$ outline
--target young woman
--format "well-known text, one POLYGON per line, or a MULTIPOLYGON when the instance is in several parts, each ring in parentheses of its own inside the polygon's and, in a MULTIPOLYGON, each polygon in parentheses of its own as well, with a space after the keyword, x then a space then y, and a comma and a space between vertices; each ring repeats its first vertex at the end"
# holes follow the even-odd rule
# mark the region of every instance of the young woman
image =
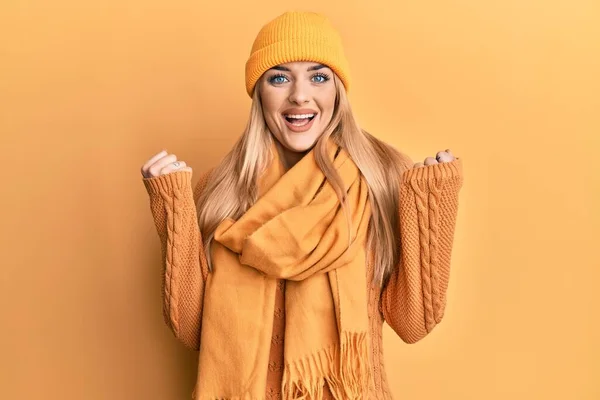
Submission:
POLYGON ((151 209, 162 245, 164 266, 163 317, 177 338, 200 354, 197 380, 193 399, 391 399, 383 365, 382 325, 385 320, 406 343, 414 343, 428 334, 443 318, 459 192, 462 182, 462 163, 447 150, 414 165, 407 156, 358 127, 346 95, 351 77, 339 35, 325 16, 313 13, 288 12, 267 23, 259 32, 246 65, 246 91, 253 100, 248 124, 241 138, 219 164, 202 175, 193 189, 191 167, 164 151, 150 158, 141 169, 150 198, 151 209))

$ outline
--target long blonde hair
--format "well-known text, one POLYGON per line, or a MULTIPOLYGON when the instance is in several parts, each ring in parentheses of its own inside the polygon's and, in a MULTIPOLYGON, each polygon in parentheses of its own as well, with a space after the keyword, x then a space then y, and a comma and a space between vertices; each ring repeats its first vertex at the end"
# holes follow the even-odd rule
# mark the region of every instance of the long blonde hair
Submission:
MULTIPOLYGON (((398 216, 400 176, 404 169, 410 167, 410 160, 394 148, 361 129, 354 116, 342 81, 334 74, 336 93, 335 109, 331 121, 315 145, 315 160, 336 192, 349 222, 349 216, 345 207, 345 195, 340 179, 327 155, 327 141, 329 136, 350 155, 368 184, 372 213, 366 245, 375 252, 374 283, 383 286, 394 268, 399 264, 400 256, 399 220, 398 216)), ((197 202, 198 220, 205 250, 209 249, 217 226, 225 218, 237 219, 256 202, 258 194, 257 179, 271 160, 270 149, 274 139, 265 122, 261 105, 259 81, 253 95, 249 118, 243 134, 219 164, 212 170, 206 186, 197 202)), ((210 270, 212 266, 210 251, 205 251, 210 270)))

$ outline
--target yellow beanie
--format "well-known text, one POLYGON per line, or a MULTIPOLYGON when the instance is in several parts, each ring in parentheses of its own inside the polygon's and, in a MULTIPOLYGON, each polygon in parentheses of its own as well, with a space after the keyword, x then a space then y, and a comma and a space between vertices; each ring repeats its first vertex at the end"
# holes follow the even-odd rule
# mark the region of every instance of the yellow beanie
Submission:
POLYGON ((270 21, 260 30, 253 44, 250 56, 246 63, 245 73, 246 89, 251 98, 256 83, 264 72, 277 65, 289 62, 302 61, 321 63, 332 69, 339 77, 347 90, 349 89, 350 73, 348 63, 344 54, 342 43, 339 33, 333 27, 327 17, 317 13, 293 11, 285 13, 270 21))

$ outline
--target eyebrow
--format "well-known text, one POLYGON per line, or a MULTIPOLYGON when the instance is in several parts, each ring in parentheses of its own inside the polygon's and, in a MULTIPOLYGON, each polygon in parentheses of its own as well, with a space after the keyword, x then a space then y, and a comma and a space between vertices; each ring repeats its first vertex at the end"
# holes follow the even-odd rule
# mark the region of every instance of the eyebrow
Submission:
MULTIPOLYGON (((327 68, 327 66, 322 64, 318 64, 307 69, 307 71, 313 71, 318 70, 323 68, 327 68)), ((285 71, 290 72, 290 69, 287 68, 279 65, 271 68, 270 69, 278 70, 281 71, 285 71)))

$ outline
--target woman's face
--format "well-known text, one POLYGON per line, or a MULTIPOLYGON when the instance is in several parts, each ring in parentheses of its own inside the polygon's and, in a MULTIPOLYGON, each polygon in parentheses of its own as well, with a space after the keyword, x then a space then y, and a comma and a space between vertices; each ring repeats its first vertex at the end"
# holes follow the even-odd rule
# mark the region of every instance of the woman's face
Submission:
POLYGON ((336 92, 332 70, 321 64, 310 62, 292 62, 276 66, 263 74, 260 89, 264 117, 270 131, 287 151, 301 153, 308 151, 313 146, 324 131, 331 119, 334 111, 336 92))

